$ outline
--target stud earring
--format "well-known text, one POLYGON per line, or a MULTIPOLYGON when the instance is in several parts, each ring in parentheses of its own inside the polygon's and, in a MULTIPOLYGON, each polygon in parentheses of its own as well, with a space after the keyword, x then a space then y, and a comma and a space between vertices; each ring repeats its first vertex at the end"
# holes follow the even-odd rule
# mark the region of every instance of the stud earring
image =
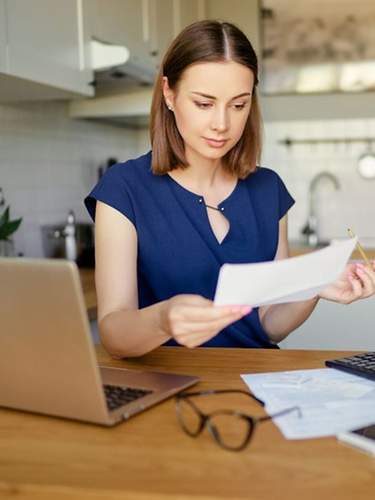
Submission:
POLYGON ((171 111, 173 111, 173 109, 171 105, 167 104, 168 109, 171 111))

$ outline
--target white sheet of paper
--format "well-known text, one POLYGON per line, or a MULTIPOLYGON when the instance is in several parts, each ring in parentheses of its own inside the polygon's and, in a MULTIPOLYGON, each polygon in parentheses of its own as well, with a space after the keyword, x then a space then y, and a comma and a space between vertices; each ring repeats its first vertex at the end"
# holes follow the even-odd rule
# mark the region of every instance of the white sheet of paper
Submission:
POLYGON ((300 439, 315 438, 334 435, 374 423, 375 407, 375 382, 370 380, 330 368, 319 369, 297 370, 282 372, 261 373, 241 375, 244 381, 255 395, 266 403, 265 409, 269 415, 284 409, 298 406, 301 411, 300 417, 296 411, 279 417, 273 420, 287 439, 300 439))
POLYGON ((357 237, 331 244, 322 249, 303 255, 281 260, 266 262, 246 264, 224 264, 220 270, 214 301, 215 305, 248 305, 255 307, 263 305, 306 300, 313 297, 329 284, 335 281, 343 271, 357 242, 357 237))

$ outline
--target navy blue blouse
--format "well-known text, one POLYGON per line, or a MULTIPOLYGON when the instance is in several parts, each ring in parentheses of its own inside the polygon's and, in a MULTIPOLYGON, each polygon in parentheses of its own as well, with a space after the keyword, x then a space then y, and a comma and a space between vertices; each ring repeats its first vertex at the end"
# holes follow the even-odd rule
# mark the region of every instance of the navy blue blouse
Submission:
MULTIPOLYGON (((230 223, 230 230, 220 244, 216 238, 210 224, 204 202, 204 198, 184 188, 169 175, 154 175, 151 170, 151 151, 141 157, 114 165, 104 175, 85 200, 86 207, 94 221, 96 201, 101 201, 119 211, 135 225, 138 239, 138 260, 137 265, 139 309, 181 294, 197 294, 213 300, 220 266, 225 263, 247 263, 273 260, 277 249, 279 229, 278 223, 294 202, 279 176, 272 170, 260 167, 244 180, 239 180, 234 190, 219 206, 230 223)), ((224 329, 202 346, 208 347, 274 347, 261 325, 257 307, 251 313, 224 329)), ((177 345, 173 339, 165 345, 177 345)))

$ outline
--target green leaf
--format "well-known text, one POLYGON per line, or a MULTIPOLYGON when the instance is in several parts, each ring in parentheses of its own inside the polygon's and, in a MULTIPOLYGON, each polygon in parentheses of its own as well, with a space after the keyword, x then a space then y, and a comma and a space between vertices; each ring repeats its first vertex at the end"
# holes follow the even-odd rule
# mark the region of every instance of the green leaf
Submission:
POLYGON ((19 227, 22 221, 22 218, 11 221, 9 221, 4 224, 0 225, 0 240, 4 240, 8 239, 10 235, 14 233, 19 227))
POLYGON ((0 217, 0 240, 7 240, 19 227, 22 221, 22 218, 17 219, 13 220, 10 220, 10 206, 8 205, 0 217))
POLYGON ((9 219, 9 211, 10 207, 8 206, 0 217, 0 229, 4 224, 8 223, 9 219))

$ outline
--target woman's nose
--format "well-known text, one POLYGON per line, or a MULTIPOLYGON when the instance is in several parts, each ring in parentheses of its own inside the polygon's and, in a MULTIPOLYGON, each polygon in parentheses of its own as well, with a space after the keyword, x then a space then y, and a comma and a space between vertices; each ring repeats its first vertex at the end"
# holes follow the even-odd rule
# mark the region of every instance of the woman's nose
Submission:
POLYGON ((229 125, 229 118, 227 110, 222 108, 217 107, 214 111, 212 118, 211 126, 213 130, 222 131, 224 131, 228 129, 229 125))

